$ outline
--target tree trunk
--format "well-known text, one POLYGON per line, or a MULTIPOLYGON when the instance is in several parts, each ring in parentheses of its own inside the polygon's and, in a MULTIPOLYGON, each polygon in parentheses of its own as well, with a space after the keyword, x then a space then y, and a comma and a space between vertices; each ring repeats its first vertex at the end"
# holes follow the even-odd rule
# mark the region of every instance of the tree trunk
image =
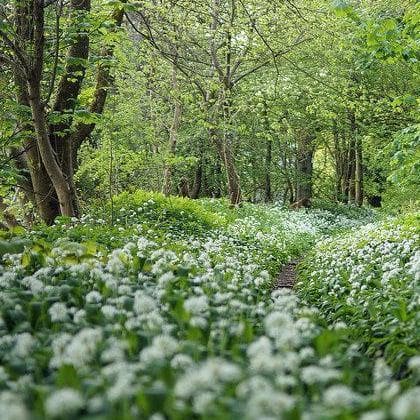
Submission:
POLYGON ((337 202, 342 201, 343 197, 342 196, 342 185, 344 174, 343 158, 343 154, 341 145, 340 140, 340 134, 338 130, 336 121, 334 121, 332 130, 334 143, 333 156, 335 164, 335 198, 337 202))
POLYGON ((312 197, 312 186, 313 164, 313 158, 315 150, 313 142, 315 138, 314 136, 308 133, 303 133, 298 141, 296 165, 297 165, 297 176, 296 195, 295 200, 299 207, 303 206, 308 207, 310 206, 312 197))
POLYGON ((221 190, 222 182, 222 171, 221 164, 220 160, 217 160, 214 166, 214 176, 212 190, 212 196, 215 198, 220 198, 222 195, 222 188, 221 190))
MULTIPOLYGON (((104 112, 105 105, 109 90, 112 87, 114 80, 111 74, 111 60, 114 54, 114 50, 112 46, 104 46, 99 55, 105 59, 100 65, 99 63, 96 73, 96 80, 95 89, 92 101, 89 108, 89 112, 95 114, 100 115, 104 112)), ((96 127, 96 123, 79 123, 74 131, 71 135, 70 141, 72 145, 72 156, 73 168, 77 170, 77 154, 79 149, 82 144, 91 134, 96 127)), ((113 12, 112 19, 115 23, 115 30, 121 26, 124 15, 124 8, 116 8, 113 12)))
POLYGON ((219 155, 225 167, 227 179, 228 194, 231 205, 235 205, 239 204, 241 200, 241 196, 240 181, 236 169, 233 156, 231 149, 230 144, 226 139, 220 138, 216 138, 215 141, 219 155))
POLYGON ((272 200, 271 179, 271 173, 272 151, 272 140, 267 138, 266 143, 266 148, 265 169, 265 202, 271 202, 272 200))
MULTIPOLYGON (((71 216, 78 215, 78 202, 73 179, 74 166, 79 145, 90 135, 96 124, 78 124, 75 131, 71 132, 72 116, 85 74, 85 62, 88 57, 89 47, 89 36, 83 31, 74 38, 68 52, 66 67, 54 95, 55 101, 51 108, 54 113, 67 115, 68 119, 59 124, 48 126, 44 103, 41 97, 41 87, 43 72, 45 34, 44 29, 44 2, 17 3, 15 21, 18 47, 23 50, 28 49, 33 56, 27 66, 29 70, 25 72, 20 68, 15 69, 15 80, 18 91, 18 102, 31 107, 33 124, 29 130, 35 129, 36 139, 30 138, 24 144, 24 158, 21 163, 22 169, 27 168, 30 175, 30 188, 26 188, 29 198, 32 198, 40 216, 47 224, 51 224, 59 214, 71 216)), ((112 79, 110 75, 110 66, 108 62, 98 67, 97 80, 93 101, 90 107, 90 111, 98 114, 102 113, 107 93, 108 82, 112 79)), ((71 0, 69 5, 70 11, 76 18, 90 10, 90 0, 71 0)), ((116 27, 120 26, 124 13, 123 8, 117 6, 112 16, 115 20, 116 27)), ((104 57, 109 58, 113 51, 111 47, 107 47, 102 50, 104 57)), ((54 86, 54 78, 50 82, 51 93, 54 86)))
POLYGON ((75 215, 72 203, 71 191, 60 166, 56 158, 55 152, 51 143, 47 126, 44 104, 41 98, 41 89, 44 61, 45 34, 44 21, 44 6, 43 2, 34 2, 33 7, 33 56, 29 65, 28 78, 29 99, 37 141, 38 150, 43 164, 56 192, 60 209, 62 215, 71 216, 75 215))
POLYGON ((197 166, 195 172, 194 182, 192 187, 190 191, 190 198, 194 199, 198 199, 199 195, 201 188, 203 173, 203 160, 201 156, 197 164, 197 166))
POLYGON ((46 118, 42 102, 41 101, 39 87, 40 81, 35 79, 31 81, 29 86, 30 102, 37 141, 38 149, 45 169, 52 183, 58 199, 61 215, 67 216, 71 217, 75 215, 70 187, 55 157, 55 153, 50 141, 46 124, 46 118))
POLYGON ((362 206, 364 197, 363 192, 363 171, 362 148, 362 143, 359 135, 356 139, 355 163, 355 201, 358 206, 362 206))
MULTIPOLYGON (((15 156, 15 165, 22 172, 23 180, 19 182, 19 185, 33 205, 42 220, 48 224, 52 224, 55 218, 59 213, 58 199, 49 177, 42 162, 35 137, 33 134, 34 128, 32 123, 27 121, 22 121, 20 124, 25 130, 31 133, 24 142, 22 151, 11 151, 15 156)), ((32 43, 33 32, 30 18, 33 14, 33 4, 25 4, 24 2, 16 4, 15 21, 18 45, 23 49, 32 43)), ((21 105, 30 108, 29 96, 26 76, 20 65, 16 65, 13 70, 14 72, 14 80, 17 92, 17 102, 21 105)))
POLYGON ((264 125, 265 135, 267 136, 266 143, 266 151, 264 171, 265 185, 265 194, 264 198, 265 202, 272 202, 271 177, 272 153, 272 140, 270 134, 270 125, 268 117, 268 106, 265 100, 264 102, 264 109, 263 113, 264 119, 264 125))
POLYGON ((349 116, 350 122, 350 133, 348 153, 348 165, 347 169, 348 189, 348 203, 355 203, 356 188, 355 185, 356 160, 356 123, 355 116, 354 112, 350 112, 349 116))
MULTIPOLYGON (((169 132, 169 147, 171 158, 175 155, 176 151, 177 138, 180 122, 182 109, 180 99, 178 93, 177 68, 176 58, 172 68, 172 89, 175 96, 174 101, 173 117, 171 126, 169 132)), ((163 184, 162 192, 167 196, 171 194, 172 188, 172 163, 167 162, 164 167, 163 184)))

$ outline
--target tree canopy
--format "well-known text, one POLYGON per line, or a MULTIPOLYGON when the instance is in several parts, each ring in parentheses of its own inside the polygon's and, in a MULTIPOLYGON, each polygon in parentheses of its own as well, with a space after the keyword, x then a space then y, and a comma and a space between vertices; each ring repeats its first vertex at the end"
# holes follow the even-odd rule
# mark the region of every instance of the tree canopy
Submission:
POLYGON ((313 199, 393 207, 418 199, 418 177, 419 5, 416 1, 334 2, 320 0, 302 1, 205 0, 185 1, 43 1, 17 0, 0 4, 1 125, 1 201, 16 217, 39 218, 50 224, 58 215, 79 216, 91 200, 101 202, 122 191, 139 188, 195 198, 227 196, 234 206, 242 201, 276 201, 295 206, 310 206, 313 199), (397 179, 403 180, 396 189, 397 179))

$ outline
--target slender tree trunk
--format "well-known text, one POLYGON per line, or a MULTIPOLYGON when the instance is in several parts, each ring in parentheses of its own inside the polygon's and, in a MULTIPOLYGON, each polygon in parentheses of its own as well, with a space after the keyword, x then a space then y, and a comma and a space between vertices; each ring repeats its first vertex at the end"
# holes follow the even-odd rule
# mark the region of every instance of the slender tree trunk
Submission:
POLYGON ((214 166, 214 175, 212 192, 212 196, 215 198, 220 198, 222 195, 222 191, 221 187, 222 183, 222 169, 220 160, 217 160, 214 166))
POLYGON ((35 80, 30 82, 29 88, 30 98, 30 102, 39 152, 44 166, 57 195, 61 214, 65 216, 74 216, 75 214, 73 207, 72 196, 70 187, 56 159, 53 148, 50 142, 43 105, 41 101, 39 88, 40 80, 35 80))
POLYGON ((348 179, 348 163, 347 161, 348 145, 345 144, 345 137, 341 138, 338 134, 337 143, 335 146, 335 161, 336 183, 336 201, 347 203, 348 199, 349 180, 348 179))
MULTIPOLYGON (((59 213, 58 199, 50 179, 43 164, 35 137, 33 124, 27 121, 22 121, 21 124, 25 131, 29 132, 28 137, 24 142, 22 151, 12 151, 16 156, 15 161, 16 167, 24 174, 23 182, 19 182, 21 187, 28 199, 32 202, 34 207, 39 215, 47 224, 51 224, 59 213)), ((21 2, 16 5, 15 20, 17 39, 17 43, 22 50, 32 43, 33 31, 30 16, 32 16, 34 11, 34 4, 21 2)), ((26 76, 21 68, 18 64, 14 69, 14 79, 17 91, 17 102, 21 105, 30 108, 29 96, 26 76)))
POLYGON ((225 167, 227 178, 227 182, 228 192, 229 198, 231 205, 236 205, 240 203, 241 199, 241 194, 240 181, 236 169, 233 156, 229 142, 222 138, 218 138, 215 140, 219 155, 225 167))
POLYGON ((272 152, 272 140, 267 138, 266 143, 266 147, 265 168, 265 202, 271 202, 272 200, 271 178, 271 174, 272 152))
MULTIPOLYGON (((225 47, 224 66, 221 65, 221 62, 217 56, 218 51, 216 39, 212 36, 209 45, 211 61, 211 68, 212 74, 215 70, 218 75, 221 86, 218 107, 218 118, 222 120, 223 126, 221 136, 216 138, 216 145, 220 157, 225 167, 227 181, 228 193, 231 205, 236 205, 240 203, 241 199, 241 194, 240 179, 236 167, 234 159, 232 140, 232 131, 230 127, 231 123, 232 93, 233 86, 232 77, 232 34, 228 25, 226 29, 225 47)), ((212 0, 212 20, 210 28, 212 33, 216 32, 220 25, 220 10, 221 4, 220 0, 212 0)), ((236 15, 236 4, 232 1, 231 7, 230 25, 232 25, 236 15)))
POLYGON ((347 194, 348 198, 347 202, 351 204, 355 202, 355 150, 354 139, 350 139, 349 147, 348 162, 348 187, 347 194))
MULTIPOLYGON (((114 54, 114 46, 104 46, 99 55, 105 60, 99 64, 96 71, 96 80, 95 89, 92 101, 89 108, 89 111, 94 114, 101 115, 104 110, 109 90, 113 87, 114 79, 111 73, 111 60, 114 54)), ((72 156, 73 168, 77 170, 77 154, 80 147, 83 143, 91 134, 96 127, 96 123, 79 123, 74 131, 71 135, 70 141, 72 145, 72 156)), ((112 19, 115 23, 114 31, 118 29, 122 24, 124 15, 124 8, 117 8, 113 10, 112 19)), ((126 2, 126 0, 122 0, 122 4, 126 2)))
POLYGON ((283 201, 284 205, 286 202, 286 198, 289 197, 289 202, 291 205, 294 201, 295 197, 294 192, 294 188, 292 180, 290 174, 290 169, 288 161, 287 151, 286 147, 284 147, 284 151, 281 156, 282 162, 282 172, 285 179, 286 183, 285 191, 283 197, 284 197, 283 201))
POLYGON ((313 144, 314 136, 308 133, 303 133, 298 141, 297 156, 296 162, 297 164, 297 178, 296 197, 295 199, 298 206, 310 207, 312 196, 312 186, 313 164, 313 159, 315 148, 313 144))
POLYGON ((350 112, 349 116, 350 122, 350 133, 348 155, 348 168, 347 172, 348 178, 348 203, 355 203, 356 188, 355 183, 356 161, 356 123, 355 116, 354 112, 350 112))
POLYGON ((356 141, 355 165, 355 201, 358 206, 362 206, 364 197, 363 190, 363 172, 362 149, 362 143, 360 137, 361 136, 357 136, 356 141))
MULTIPOLYGON (((31 61, 28 73, 28 79, 29 99, 37 141, 38 148, 42 162, 56 192, 59 203, 61 214, 67 216, 75 216, 72 201, 71 190, 57 159, 49 135, 49 131, 47 125, 44 104, 41 98, 41 88, 44 60, 45 35, 44 20, 44 3, 35 1, 33 7, 33 57, 31 61)), ((57 101, 60 99, 57 94, 57 101)))
POLYGON ((203 160, 201 156, 196 167, 193 186, 192 187, 190 191, 190 198, 195 199, 197 199, 199 196, 201 188, 203 175, 203 160))
POLYGON ((240 178, 236 168, 236 166, 232 149, 232 138, 233 134, 231 130, 231 96, 232 92, 228 89, 225 89, 223 96, 222 111, 223 109, 223 132, 221 138, 216 139, 216 144, 218 145, 219 153, 224 164, 227 177, 227 183, 229 199, 232 206, 237 205, 241 202, 241 195, 240 178))
MULTIPOLYGON (((177 137, 180 124, 181 116, 181 112, 182 112, 180 99, 178 93, 177 67, 176 60, 172 67, 172 89, 175 96, 174 102, 173 117, 171 126, 169 132, 169 149, 172 158, 176 152, 177 137)), ((172 188, 172 173, 173 169, 171 163, 166 163, 164 169, 163 182, 163 186, 162 191, 166 196, 171 194, 172 188)))
POLYGON ((342 155, 341 162, 342 167, 341 190, 341 202, 346 203, 348 203, 349 195, 349 176, 350 178, 349 171, 349 146, 350 148, 349 142, 344 139, 344 144, 345 150, 342 155))
POLYGON ((267 137, 266 142, 266 146, 265 165, 264 169, 265 175, 264 173, 265 183, 265 196, 264 198, 265 202, 272 202, 271 174, 272 156, 272 140, 270 134, 270 126, 268 116, 268 107, 266 101, 264 101, 264 125, 265 133, 267 137))
POLYGON ((334 150, 333 155, 334 153, 335 169, 335 197, 336 201, 341 201, 342 197, 341 196, 341 192, 342 188, 341 187, 343 176, 342 152, 340 145, 340 138, 338 129, 336 121, 334 121, 333 126, 333 130, 334 150))

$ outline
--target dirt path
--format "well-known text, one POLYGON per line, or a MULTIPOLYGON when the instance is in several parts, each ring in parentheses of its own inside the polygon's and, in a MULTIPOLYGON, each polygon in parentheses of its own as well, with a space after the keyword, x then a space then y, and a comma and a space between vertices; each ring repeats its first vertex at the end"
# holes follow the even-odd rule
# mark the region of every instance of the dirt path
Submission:
POLYGON ((282 270, 279 275, 276 283, 274 288, 276 289, 283 288, 293 288, 294 285, 296 280, 296 266, 298 262, 299 261, 293 261, 283 266, 282 270))

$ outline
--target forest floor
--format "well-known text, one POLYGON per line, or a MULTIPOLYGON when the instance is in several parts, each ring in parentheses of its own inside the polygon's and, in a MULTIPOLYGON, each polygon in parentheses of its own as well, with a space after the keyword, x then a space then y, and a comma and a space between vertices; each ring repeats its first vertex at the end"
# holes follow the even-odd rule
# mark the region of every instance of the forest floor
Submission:
POLYGON ((48 418, 127 419, 145 418, 270 419, 357 419, 361 418, 412 419, 420 410, 420 363, 416 316, 419 311, 418 286, 420 267, 419 215, 415 214, 382 220, 369 210, 348 208, 318 209, 295 212, 275 206, 245 204, 239 209, 232 209, 222 200, 189 200, 141 192, 115 198, 113 225, 103 218, 103 210, 77 221, 62 219, 53 227, 40 226, 17 237, 10 234, 0 241, 0 419, 48 418))

